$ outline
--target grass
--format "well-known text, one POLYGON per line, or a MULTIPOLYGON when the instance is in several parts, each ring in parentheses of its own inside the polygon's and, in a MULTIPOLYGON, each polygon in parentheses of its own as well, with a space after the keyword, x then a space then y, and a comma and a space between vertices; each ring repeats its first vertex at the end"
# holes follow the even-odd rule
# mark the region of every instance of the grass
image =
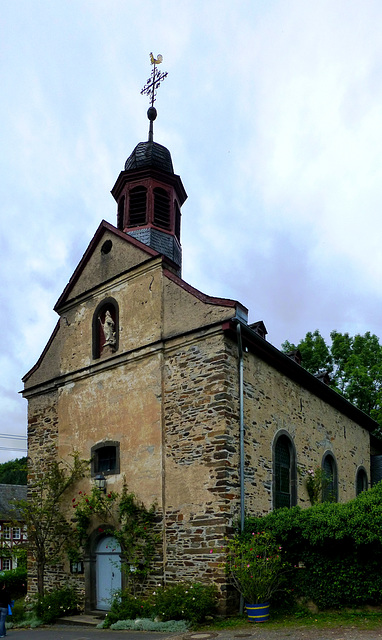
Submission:
MULTIPOLYGON (((382 609, 376 608, 354 609, 350 609, 322 611, 317 613, 312 613, 306 609, 300 608, 291 613, 271 612, 270 620, 265 624, 267 629, 272 629, 277 630, 299 628, 334 629, 344 627, 356 628, 364 630, 372 630, 378 628, 382 628, 382 609)), ((241 616, 236 616, 223 619, 217 619, 210 623, 198 626, 197 631, 213 631, 239 629, 253 629, 253 623, 249 623, 245 615, 241 616)))

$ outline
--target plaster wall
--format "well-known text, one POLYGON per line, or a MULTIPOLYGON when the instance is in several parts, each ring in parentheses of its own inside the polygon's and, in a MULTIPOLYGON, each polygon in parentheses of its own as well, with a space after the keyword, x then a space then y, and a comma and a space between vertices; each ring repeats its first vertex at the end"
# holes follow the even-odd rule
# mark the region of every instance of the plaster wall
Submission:
MULTIPOLYGON (((110 490, 121 490, 124 475, 130 491, 135 492, 148 506, 154 502, 161 504, 161 468, 162 446, 161 417, 161 352, 153 352, 137 360, 131 360, 118 366, 104 369, 93 375, 84 377, 74 384, 68 383, 59 390, 58 399, 58 419, 59 423, 58 454, 63 459, 67 458, 73 450, 77 450, 83 458, 90 459, 92 446, 103 441, 118 441, 120 445, 120 474, 107 476, 107 485, 110 490)), ((90 481, 85 490, 90 488, 90 481)))
POLYGON ((203 302, 195 295, 167 277, 164 277, 163 286, 163 336, 169 337, 215 323, 230 319, 236 315, 235 306, 228 301, 227 304, 218 304, 203 302))
POLYGON ((116 234, 106 230, 85 265, 80 276, 76 281, 71 289, 68 299, 73 300, 94 289, 98 289, 100 284, 111 280, 123 273, 150 259, 151 254, 135 246, 116 234), (106 254, 103 250, 104 245, 107 241, 112 243, 112 248, 106 254))

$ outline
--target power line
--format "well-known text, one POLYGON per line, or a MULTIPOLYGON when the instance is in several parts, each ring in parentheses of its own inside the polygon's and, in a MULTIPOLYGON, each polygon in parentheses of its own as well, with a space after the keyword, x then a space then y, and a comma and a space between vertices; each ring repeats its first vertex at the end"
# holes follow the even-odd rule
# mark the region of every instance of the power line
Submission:
POLYGON ((28 450, 25 448, 20 448, 4 447, 0 446, 0 450, 9 451, 21 451, 25 452, 28 450))
POLYGON ((0 434, 0 438, 4 438, 20 440, 26 440, 28 436, 14 435, 0 434))

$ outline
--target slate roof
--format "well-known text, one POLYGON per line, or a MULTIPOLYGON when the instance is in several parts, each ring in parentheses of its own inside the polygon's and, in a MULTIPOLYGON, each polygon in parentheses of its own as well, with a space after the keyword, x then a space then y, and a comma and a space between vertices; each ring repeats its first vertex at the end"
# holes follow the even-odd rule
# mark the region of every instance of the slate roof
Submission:
POLYGON ((22 485, 0 484, 0 519, 4 520, 11 517, 17 517, 18 515, 13 504, 13 500, 21 500, 27 498, 27 485, 22 485))
POLYGON ((125 171, 129 170, 150 167, 158 169, 169 173, 174 174, 171 156, 169 150, 160 144, 153 142, 141 142, 140 141, 126 161, 125 166, 125 171))

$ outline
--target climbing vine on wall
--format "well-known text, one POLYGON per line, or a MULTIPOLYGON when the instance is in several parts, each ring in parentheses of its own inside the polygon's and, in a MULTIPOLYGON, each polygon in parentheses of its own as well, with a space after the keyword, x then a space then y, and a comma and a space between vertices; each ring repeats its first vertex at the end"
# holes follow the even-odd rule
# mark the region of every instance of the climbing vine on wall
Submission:
POLYGON ((158 531, 159 527, 159 521, 156 506, 152 505, 148 508, 132 493, 128 491, 125 483, 120 494, 115 491, 104 493, 95 486, 89 494, 81 491, 73 498, 72 502, 76 535, 69 553, 70 560, 80 560, 84 555, 89 535, 97 526, 100 534, 111 535, 117 540, 121 547, 122 567, 125 572, 127 588, 134 593, 142 589, 153 568, 154 561, 160 550, 159 545, 161 537, 158 531))

